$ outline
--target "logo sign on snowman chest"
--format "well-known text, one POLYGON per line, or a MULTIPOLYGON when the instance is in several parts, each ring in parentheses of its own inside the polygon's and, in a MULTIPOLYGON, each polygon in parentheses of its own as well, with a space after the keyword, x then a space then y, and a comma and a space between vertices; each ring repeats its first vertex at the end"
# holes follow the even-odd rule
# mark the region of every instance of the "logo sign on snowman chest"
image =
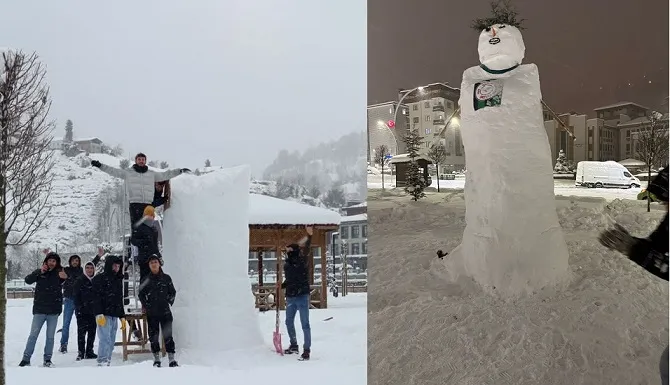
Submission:
POLYGON ((502 79, 496 79, 492 80, 488 80, 476 83, 474 85, 473 99, 475 111, 489 107, 497 107, 501 105, 502 101, 504 83, 502 79))

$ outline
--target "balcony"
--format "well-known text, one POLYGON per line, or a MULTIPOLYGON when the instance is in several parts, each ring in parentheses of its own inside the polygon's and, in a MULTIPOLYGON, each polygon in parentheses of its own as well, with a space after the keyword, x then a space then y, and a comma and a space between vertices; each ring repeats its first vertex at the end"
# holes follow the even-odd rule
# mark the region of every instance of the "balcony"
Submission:
POLYGON ((445 125, 445 120, 443 119, 437 119, 433 120, 433 125, 445 125))
POLYGON ((444 105, 440 104, 436 105, 434 105, 432 109, 433 112, 445 112, 445 108, 444 105))

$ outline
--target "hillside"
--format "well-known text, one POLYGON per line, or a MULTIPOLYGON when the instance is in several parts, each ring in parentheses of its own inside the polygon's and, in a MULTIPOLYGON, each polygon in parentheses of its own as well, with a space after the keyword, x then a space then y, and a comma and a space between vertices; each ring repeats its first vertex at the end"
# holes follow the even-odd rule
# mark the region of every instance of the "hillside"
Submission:
POLYGON ((324 143, 299 151, 281 150, 275 160, 265 171, 263 175, 264 180, 284 181, 291 184, 304 186, 308 189, 315 188, 321 192, 319 198, 323 199, 328 190, 334 187, 341 187, 348 199, 364 200, 367 193, 366 176, 366 150, 365 145, 367 141, 365 132, 347 134, 336 141, 324 143))

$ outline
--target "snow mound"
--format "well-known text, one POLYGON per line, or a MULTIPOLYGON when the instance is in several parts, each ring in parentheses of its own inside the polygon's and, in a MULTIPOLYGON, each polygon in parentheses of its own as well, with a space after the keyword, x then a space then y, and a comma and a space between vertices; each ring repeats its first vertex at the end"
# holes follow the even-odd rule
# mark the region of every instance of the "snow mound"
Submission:
POLYGON ((584 198, 557 198, 556 207, 570 253, 569 265, 571 280, 563 290, 550 289, 538 290, 535 295, 513 300, 501 300, 487 294, 474 285, 449 283, 443 279, 444 266, 436 257, 436 249, 449 250, 459 243, 464 226, 465 204, 460 193, 449 196, 434 194, 419 202, 412 202, 406 197, 385 196, 379 193, 367 198, 371 231, 369 237, 371 280, 375 286, 368 305, 368 356, 370 385, 402 384, 525 385, 658 384, 658 358, 668 342, 668 285, 620 255, 601 246, 595 237, 612 218, 620 221, 636 236, 647 236, 665 215, 659 204, 648 214, 645 202, 584 198))
POLYGON ((210 173, 202 176, 184 175, 172 181, 172 206, 165 214, 163 231, 165 270, 173 279, 178 294, 173 308, 175 341, 182 360, 186 363, 217 365, 221 354, 232 350, 259 348, 263 343, 254 298, 249 285, 248 273, 249 225, 249 188, 250 170, 246 165, 210 173))

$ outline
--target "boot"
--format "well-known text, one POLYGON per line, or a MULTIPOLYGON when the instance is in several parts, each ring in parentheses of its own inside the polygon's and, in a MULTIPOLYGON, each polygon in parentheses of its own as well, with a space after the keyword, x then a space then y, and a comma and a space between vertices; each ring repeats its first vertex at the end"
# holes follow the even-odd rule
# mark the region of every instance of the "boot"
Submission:
POLYGON ((23 360, 19 363, 19 367, 23 367, 30 366, 30 361, 23 360))
POLYGON ((76 359, 76 361, 80 361, 84 359, 84 353, 80 351, 81 352, 78 352, 76 359))
POLYGON ((284 354, 295 354, 299 353, 299 346, 296 344, 291 344, 288 349, 286 349, 284 350, 284 354))
POLYGON ((88 351, 87 353, 86 351, 84 358, 87 359, 97 359, 98 357, 99 356, 92 351, 88 351))
POLYGON ((61 345, 58 351, 63 354, 67 353, 67 345, 61 345))
POLYGON ((310 355, 311 351, 310 349, 305 349, 302 354, 300 359, 305 361, 310 359, 310 355))
POLYGON ((177 360, 176 362, 174 353, 168 353, 169 367, 177 367, 178 365, 177 360))
POLYGON ((44 367, 52 367, 54 366, 52 362, 49 360, 45 360, 43 364, 44 367))
POLYGON ((161 367, 161 363, 160 354, 158 353, 153 353, 154 361, 153 366, 156 367, 161 367))

